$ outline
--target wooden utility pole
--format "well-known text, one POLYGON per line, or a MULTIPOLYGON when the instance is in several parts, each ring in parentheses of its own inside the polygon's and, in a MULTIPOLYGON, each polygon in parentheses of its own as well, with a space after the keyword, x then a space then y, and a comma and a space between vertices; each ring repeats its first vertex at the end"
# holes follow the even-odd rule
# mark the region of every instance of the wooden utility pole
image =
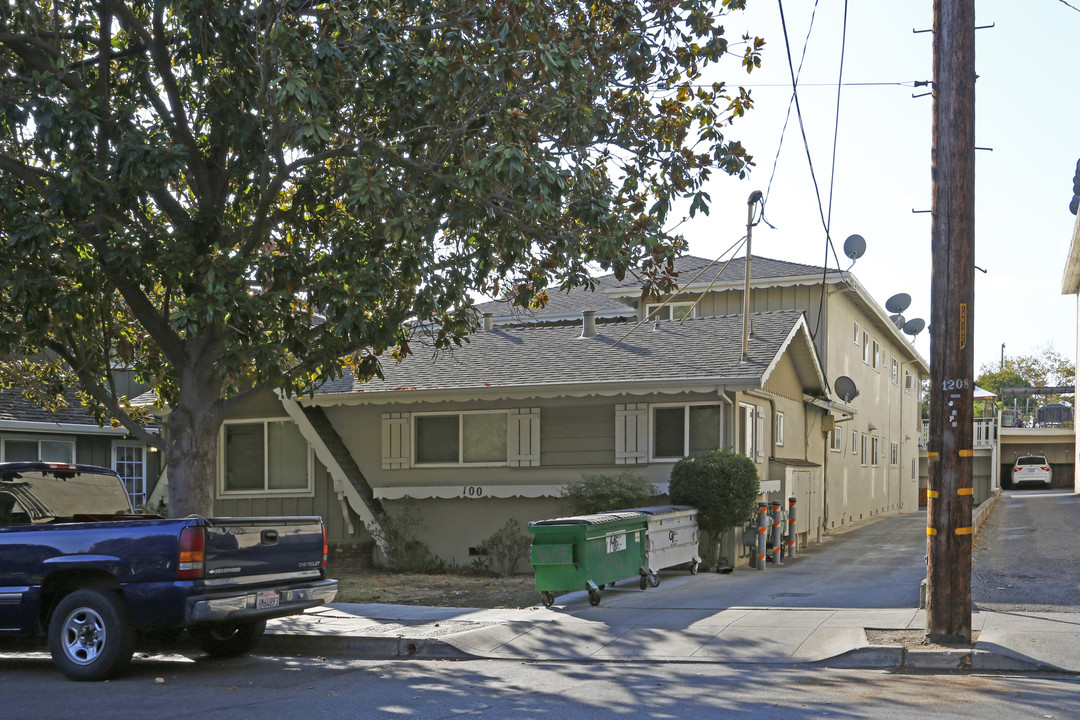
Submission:
POLYGON ((929 639, 941 642, 971 642, 972 479, 973 415, 974 177, 974 91, 975 87, 974 52, 975 23, 974 0, 934 0, 933 204, 931 310, 931 372, 929 446, 927 631, 929 639))

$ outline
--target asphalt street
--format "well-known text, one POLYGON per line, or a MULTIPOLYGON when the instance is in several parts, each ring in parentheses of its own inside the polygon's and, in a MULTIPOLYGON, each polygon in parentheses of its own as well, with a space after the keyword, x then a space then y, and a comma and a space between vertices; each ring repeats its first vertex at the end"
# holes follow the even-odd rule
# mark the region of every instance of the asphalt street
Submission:
POLYGON ((1005 612, 1023 611, 1080 613, 1080 496, 1061 490, 1036 490, 1022 489, 1005 491, 976 540, 972 578, 972 597, 977 609, 1005 612))
POLYGON ((293 718, 439 720, 476 717, 486 720, 601 720, 625 718, 687 719, 837 719, 926 720, 942 718, 1010 720, 1014 718, 1064 720, 1080 716, 1080 681, 1073 677, 958 674, 899 674, 876 670, 843 670, 805 667, 773 668, 719 664, 589 663, 495 661, 363 661, 309 657, 247 657, 223 661, 162 654, 135 664, 125 677, 106 683, 74 683, 59 676, 43 656, 0 659, 0 692, 4 697, 1 715, 6 720, 114 720, 232 719, 289 720, 293 718))

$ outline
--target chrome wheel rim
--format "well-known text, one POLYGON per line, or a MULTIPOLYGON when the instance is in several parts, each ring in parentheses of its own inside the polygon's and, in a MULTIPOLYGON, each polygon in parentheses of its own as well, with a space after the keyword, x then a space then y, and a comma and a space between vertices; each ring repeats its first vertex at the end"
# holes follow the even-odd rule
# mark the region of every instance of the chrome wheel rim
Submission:
POLYGON ((104 649, 106 640, 106 631, 105 624, 100 614, 92 609, 84 607, 72 611, 64 621, 62 632, 62 647, 67 658, 78 665, 89 665, 99 658, 104 649))

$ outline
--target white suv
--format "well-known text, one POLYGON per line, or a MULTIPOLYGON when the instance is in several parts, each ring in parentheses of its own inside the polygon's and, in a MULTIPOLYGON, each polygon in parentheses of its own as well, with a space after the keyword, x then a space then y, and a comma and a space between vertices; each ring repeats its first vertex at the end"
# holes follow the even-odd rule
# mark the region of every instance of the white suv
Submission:
POLYGON ((1022 484, 1031 483, 1039 483, 1048 488, 1051 486, 1051 467, 1044 456, 1027 455, 1019 457, 1014 464, 1012 475, 1013 487, 1018 487, 1022 484))

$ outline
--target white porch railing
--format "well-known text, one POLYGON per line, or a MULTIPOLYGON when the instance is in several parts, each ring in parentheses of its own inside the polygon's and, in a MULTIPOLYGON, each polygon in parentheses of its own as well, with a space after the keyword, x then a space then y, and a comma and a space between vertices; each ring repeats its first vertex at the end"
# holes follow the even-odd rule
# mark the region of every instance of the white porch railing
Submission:
MULTIPOLYGON (((995 419, 991 418, 981 418, 975 420, 973 424, 973 446, 976 448, 988 448, 993 446, 997 438, 997 427, 995 419)), ((920 440, 920 448, 925 448, 928 446, 929 434, 929 420, 925 418, 922 422, 922 430, 920 440)))

